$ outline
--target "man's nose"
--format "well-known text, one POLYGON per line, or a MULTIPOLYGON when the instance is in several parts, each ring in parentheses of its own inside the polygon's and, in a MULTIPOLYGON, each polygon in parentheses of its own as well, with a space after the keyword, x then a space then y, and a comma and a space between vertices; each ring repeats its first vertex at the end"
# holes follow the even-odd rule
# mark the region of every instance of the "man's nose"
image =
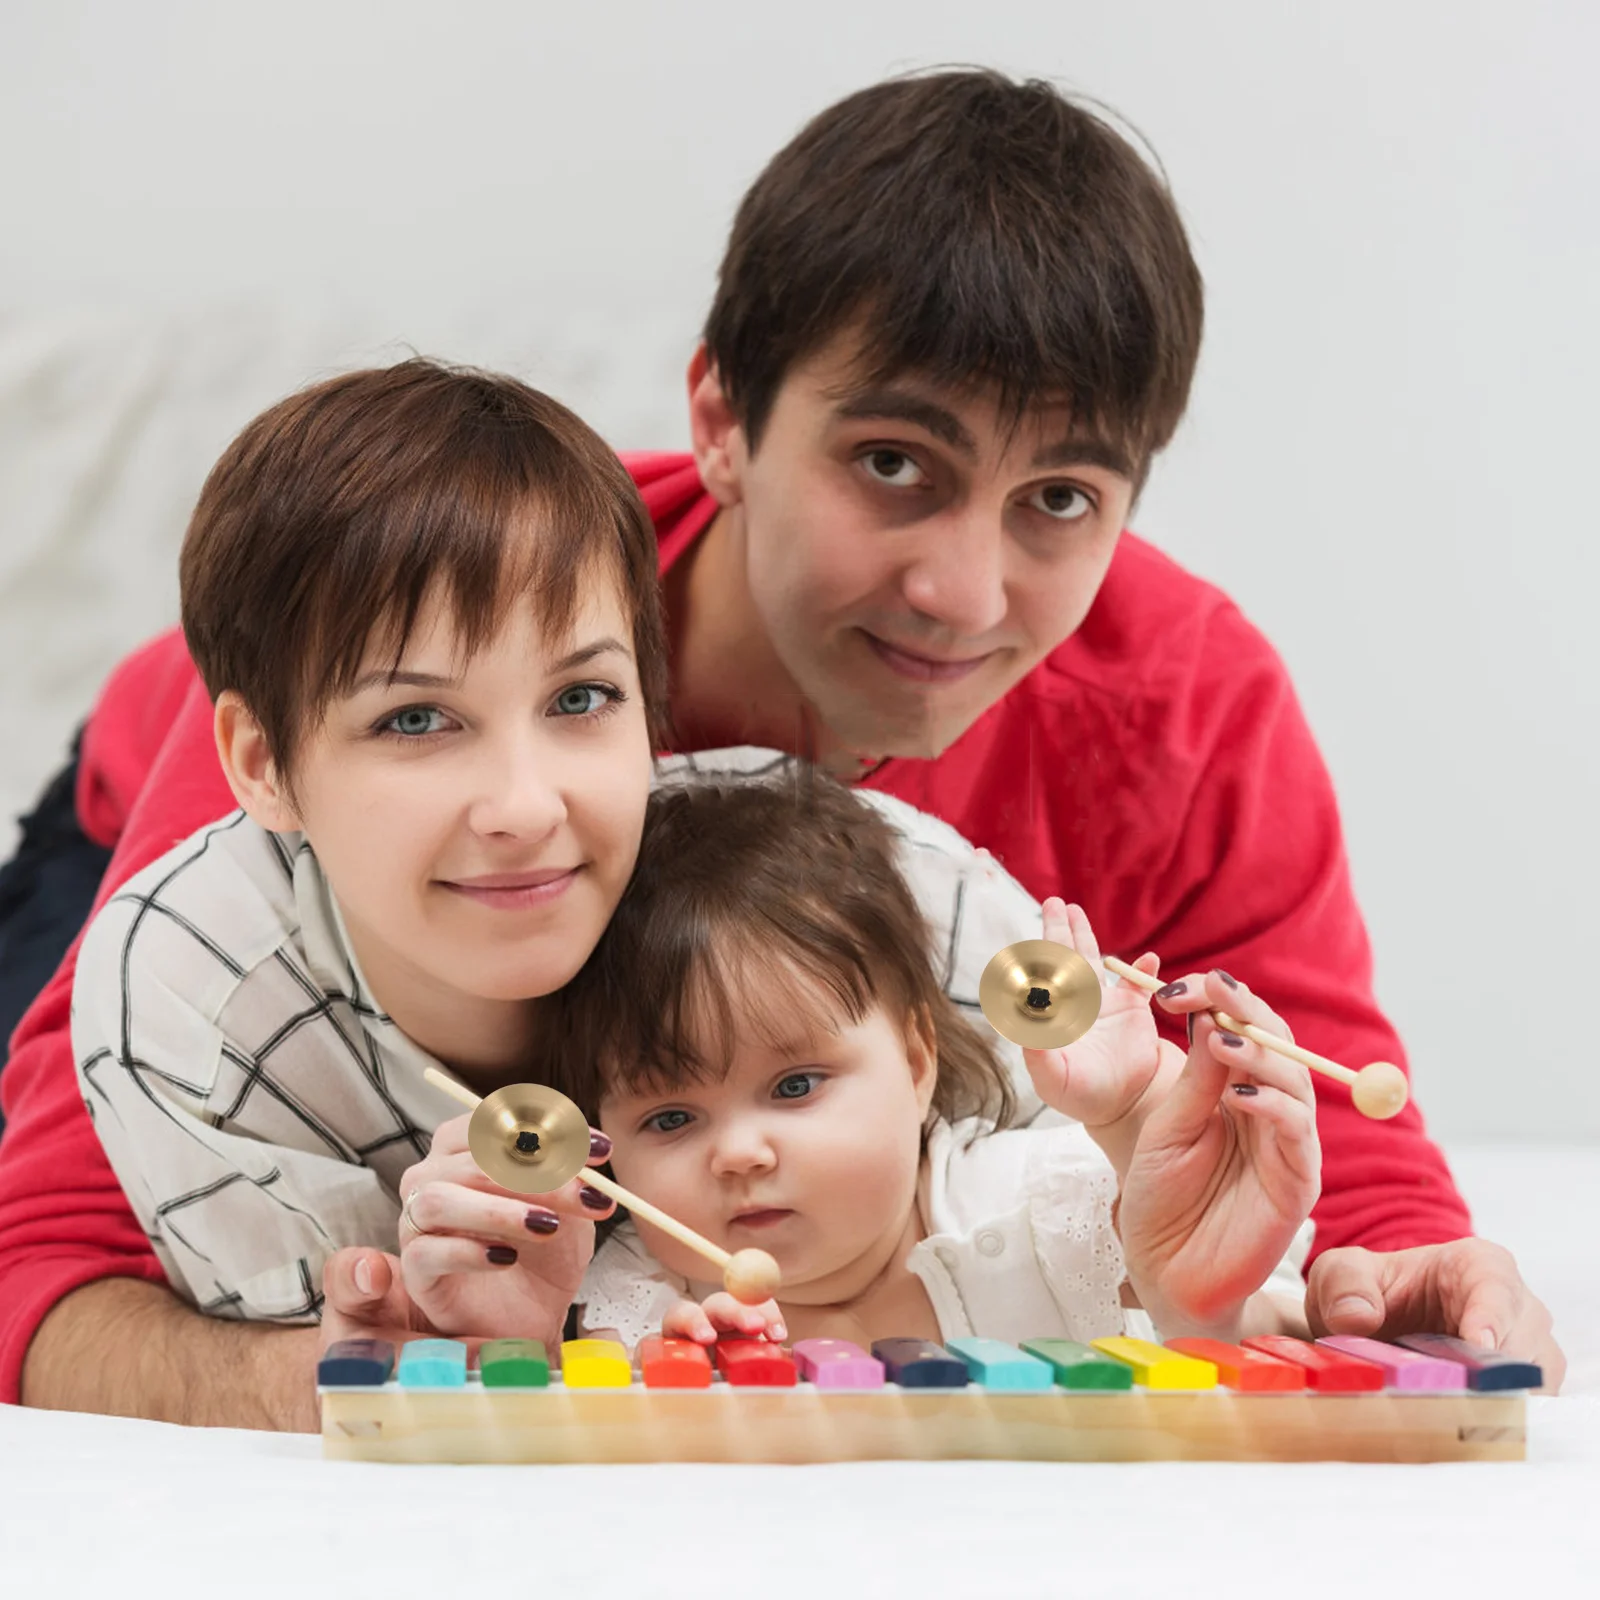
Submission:
POLYGON ((1007 612, 1004 572, 1004 531, 998 513, 974 508, 919 530, 921 545, 904 574, 901 593, 914 610, 958 637, 974 638, 999 626, 1007 612))

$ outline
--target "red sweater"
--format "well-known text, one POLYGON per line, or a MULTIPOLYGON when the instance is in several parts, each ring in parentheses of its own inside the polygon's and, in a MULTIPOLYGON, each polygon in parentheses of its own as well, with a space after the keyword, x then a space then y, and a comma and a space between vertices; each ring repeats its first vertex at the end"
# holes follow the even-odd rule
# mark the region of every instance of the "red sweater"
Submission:
MULTIPOLYGON (((1221 965, 1268 999, 1308 1047, 1352 1065, 1405 1058, 1373 995, 1370 947, 1351 889, 1333 789, 1278 655, 1225 597, 1134 536, 1126 534, 1084 625, 937 760, 889 760, 867 782, 939 816, 995 855, 1039 899, 1058 891, 1084 904, 1104 949, 1130 958, 1154 948, 1169 975, 1221 965)), ((0 1157, 0 1401, 16 1401, 23 1354, 43 1315, 72 1288, 109 1275, 165 1280, 101 1150, 78 1090, 68 1031, 76 946, 19 1027, 1 1084, 8 1123, 0 1157)), ((77 800, 85 832, 116 850, 99 898, 233 804, 214 753, 210 704, 175 629, 124 661, 109 680, 86 731, 77 800)), ((1382 1250, 1445 1240, 1471 1231, 1467 1212, 1414 1107, 1387 1124, 1362 1120, 1344 1088, 1317 1082, 1325 1165, 1323 1193, 1316 1210, 1318 1248, 1355 1243, 1382 1250)), ((687 456, 640 455, 629 462, 656 523, 664 571, 702 534, 716 511, 687 456)))

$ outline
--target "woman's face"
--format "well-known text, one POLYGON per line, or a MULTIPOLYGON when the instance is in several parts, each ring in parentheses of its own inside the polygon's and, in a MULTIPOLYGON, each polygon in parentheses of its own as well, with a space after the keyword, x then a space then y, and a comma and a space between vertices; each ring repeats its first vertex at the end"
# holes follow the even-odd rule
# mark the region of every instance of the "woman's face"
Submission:
POLYGON ((374 646, 351 693, 334 701, 300 747, 293 776, 293 821, 308 837, 337 900, 356 954, 378 1001, 405 1028, 407 1014, 448 1014, 451 1003, 524 1001, 566 984, 594 948, 633 870, 651 777, 651 747, 632 646, 632 626, 613 583, 593 583, 565 638, 542 633, 528 605, 512 605, 499 633, 465 659, 448 608, 426 605, 396 671, 374 646))

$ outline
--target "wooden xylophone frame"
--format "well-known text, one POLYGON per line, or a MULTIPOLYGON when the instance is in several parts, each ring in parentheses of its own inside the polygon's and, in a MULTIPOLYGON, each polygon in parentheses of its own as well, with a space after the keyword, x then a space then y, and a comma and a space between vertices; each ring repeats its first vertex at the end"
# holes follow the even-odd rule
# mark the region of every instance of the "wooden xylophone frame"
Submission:
POLYGON ((988 1390, 822 1390, 804 1382, 792 1388, 744 1388, 718 1383, 709 1389, 593 1388, 501 1389, 470 1381, 464 1389, 332 1388, 321 1389, 323 1454, 328 1459, 407 1463, 628 1463, 717 1462, 796 1464, 893 1459, 987 1459, 1095 1462, 1174 1460, 1424 1462, 1524 1460, 1527 1409, 1523 1393, 1238 1394, 1228 1390, 1006 1393, 988 1390))

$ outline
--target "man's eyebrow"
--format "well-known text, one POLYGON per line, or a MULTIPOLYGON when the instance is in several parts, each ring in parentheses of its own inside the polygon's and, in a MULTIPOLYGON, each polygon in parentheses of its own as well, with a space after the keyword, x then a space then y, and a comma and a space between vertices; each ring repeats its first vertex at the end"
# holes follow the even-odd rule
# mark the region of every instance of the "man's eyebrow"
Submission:
POLYGON ((906 422, 919 427, 970 459, 977 454, 976 439, 954 413, 936 403, 892 387, 875 387, 852 392, 843 397, 835 406, 835 415, 845 420, 882 420, 906 422))
POLYGON ((1034 468, 1044 470, 1063 470, 1081 466, 1094 466, 1103 468, 1130 479, 1133 475, 1132 464, 1125 449, 1102 439, 1080 436, 1067 438, 1045 447, 1035 454, 1032 463, 1034 468))
MULTIPOLYGON (((364 674, 350 687, 349 696, 353 697, 373 688, 406 687, 428 689, 459 688, 460 678, 416 671, 391 671, 379 669, 364 674)), ((625 644, 611 636, 606 636, 581 647, 551 664, 548 670, 552 675, 564 673, 609 653, 615 653, 631 661, 632 653, 625 644)))

